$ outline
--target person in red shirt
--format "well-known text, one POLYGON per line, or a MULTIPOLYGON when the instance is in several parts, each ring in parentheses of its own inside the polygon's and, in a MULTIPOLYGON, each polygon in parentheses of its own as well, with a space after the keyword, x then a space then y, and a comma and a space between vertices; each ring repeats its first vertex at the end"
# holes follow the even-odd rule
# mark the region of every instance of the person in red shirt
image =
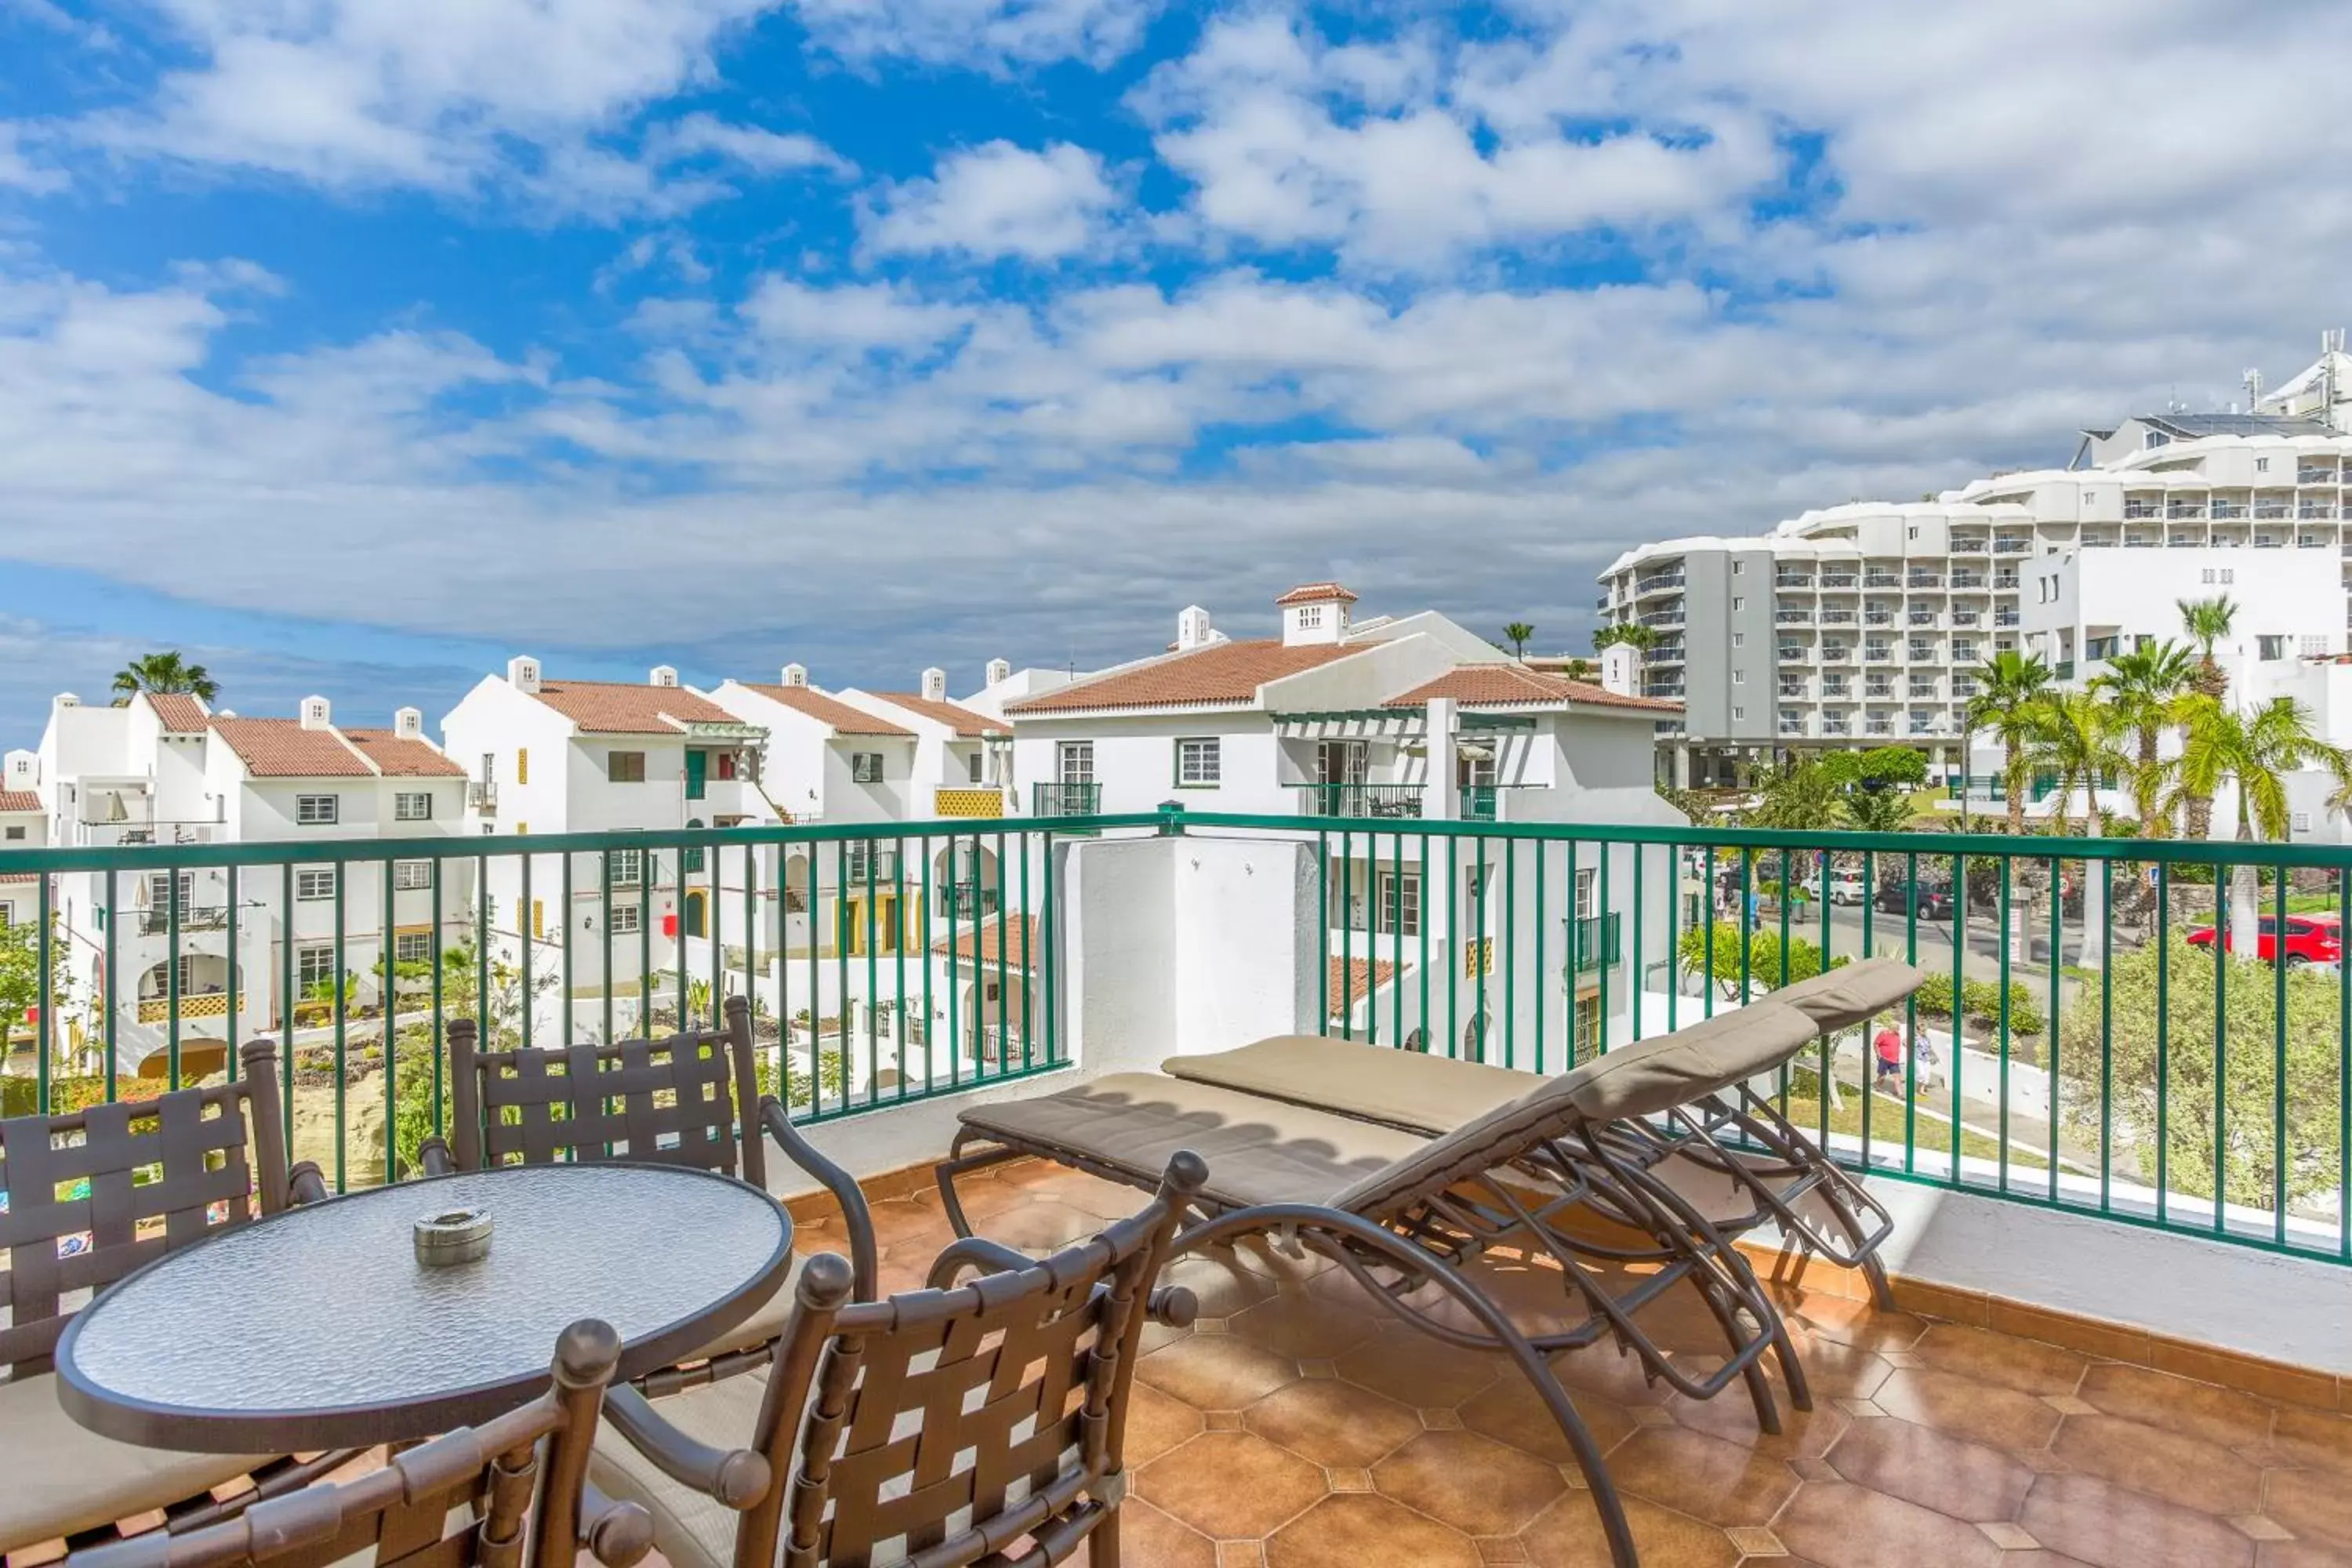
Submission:
POLYGON ((1882 1026, 1874 1038, 1874 1047, 1877 1067, 1876 1079, 1879 1087, 1884 1088, 1890 1083, 1899 1083, 1902 1076, 1902 1044, 1900 1035, 1890 1021, 1882 1026))

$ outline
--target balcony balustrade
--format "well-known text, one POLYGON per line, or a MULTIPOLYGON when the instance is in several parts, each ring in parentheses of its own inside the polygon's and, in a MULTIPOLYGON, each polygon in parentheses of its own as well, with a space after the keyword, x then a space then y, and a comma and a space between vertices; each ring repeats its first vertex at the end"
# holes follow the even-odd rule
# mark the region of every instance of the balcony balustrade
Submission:
POLYGON ((1419 784, 1383 784, 1346 783, 1296 785, 1302 815, 1318 818, 1380 819, 1409 819, 1422 816, 1424 791, 1419 784))
POLYGON ((1998 554, 2022 553, 2030 550, 2032 543, 2031 539, 2014 538, 2003 538, 1995 540, 1993 546, 1994 552, 1998 554))

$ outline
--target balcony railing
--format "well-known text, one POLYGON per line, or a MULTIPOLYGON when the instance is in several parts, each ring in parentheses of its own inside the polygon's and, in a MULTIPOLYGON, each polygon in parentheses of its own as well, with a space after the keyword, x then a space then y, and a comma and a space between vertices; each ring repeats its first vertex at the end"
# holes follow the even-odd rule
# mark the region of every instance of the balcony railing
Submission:
POLYGON ((1638 595, 1680 589, 1685 584, 1685 574, 1679 570, 1637 579, 1634 592, 1638 595))
POLYGON ((2196 520, 2204 518, 2207 514, 2206 505, 2202 502, 2168 502, 2165 514, 2168 520, 2196 520))
POLYGON ((2298 469, 2296 482, 2300 485, 2331 485, 2337 482, 2337 471, 2331 468, 2307 468, 2298 469))
POLYGON ((2295 514, 2298 520, 2311 521, 2330 520, 2336 518, 2336 509, 2325 503, 2299 503, 2295 514))
POLYGON ((1685 612, 1680 609, 1655 611, 1643 614, 1638 617, 1638 623, 1645 626, 1657 627, 1678 626, 1685 623, 1685 612))
POLYGON ((1041 782, 1032 784, 1032 813, 1034 816, 1050 818, 1093 816, 1100 810, 1101 786, 1098 783, 1058 782, 1041 782))
POLYGON ((1894 573, 1873 571, 1865 574, 1864 585, 1869 588, 1896 588, 1901 586, 1901 579, 1894 573))
POLYGON ((2001 610, 1995 613, 1993 625, 1998 627, 2013 627, 2021 625, 2021 613, 2013 610, 2001 610))
POLYGON ((1993 549, 1995 553, 2003 554, 2026 552, 2031 547, 2032 542, 2029 539, 2006 538, 1994 541, 1993 549))
POLYGON ((1907 613, 1906 624, 1916 626, 1935 626, 1938 617, 1936 610, 1926 608, 1914 608, 1907 613))
POLYGON ((2259 520, 2283 520, 2291 516, 2293 509, 2292 503, 2285 500, 2261 500, 2254 503, 2252 515, 2259 520))
POLYGON ((2210 516, 2216 520, 2243 519, 2249 514, 2246 503, 2216 500, 2210 504, 2210 516))
POLYGON ((1850 590, 1855 587, 1858 580, 1856 574, 1849 572, 1842 574, 1824 574, 1821 579, 1821 587, 1825 590, 1850 590))
MULTIPOLYGON (((228 911, 226 906, 216 905, 201 906, 183 905, 178 911, 178 930, 185 933, 225 930, 228 922, 228 911)), ((172 930, 173 913, 169 909, 141 911, 138 925, 141 935, 166 935, 172 930)))
POLYGON ((2156 501, 2126 500, 2124 509, 2124 515, 2126 520, 2157 519, 2164 515, 2163 503, 2156 501))
POLYGON ((1303 816, 1318 818, 1374 819, 1411 819, 1422 816, 1424 790, 1418 784, 1313 784, 1296 786, 1303 816))
POLYGON ((1800 573, 1783 573, 1776 575, 1775 585, 1780 588, 1810 588, 1814 581, 1810 574, 1800 573))
POLYGON ((1941 579, 1937 574, 1914 572, 1906 579, 1906 586, 1911 589, 1935 589, 1941 586, 1941 579))
POLYGON ((1774 617, 1775 623, 1780 625, 1811 625, 1814 619, 1814 612, 1809 608, 1780 608, 1775 611, 1774 617))
POLYGON ((1982 555, 1988 552, 1988 542, 1981 539, 1956 539, 1950 543, 1951 553, 1958 555, 1982 555))
POLYGON ((1986 584, 1986 577, 1982 573, 1958 572, 1951 575, 1950 586, 1957 591, 1981 590, 1986 584))

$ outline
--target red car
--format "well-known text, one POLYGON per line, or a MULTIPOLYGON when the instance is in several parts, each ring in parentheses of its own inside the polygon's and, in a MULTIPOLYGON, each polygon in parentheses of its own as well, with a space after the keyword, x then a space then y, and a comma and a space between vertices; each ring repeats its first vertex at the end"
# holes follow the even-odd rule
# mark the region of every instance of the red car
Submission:
MULTIPOLYGON (((2342 961, 2342 944, 2338 919, 2335 914, 2289 915, 2286 921, 2286 962, 2290 967, 2309 963, 2336 963, 2342 961)), ((2261 960, 2274 963, 2277 950, 2274 916, 2265 915, 2260 919, 2258 950, 2261 960)), ((2192 944, 2208 948, 2214 940, 2213 928, 2209 925, 2191 931, 2186 939, 2192 944)), ((2225 932, 2224 952, 2235 952, 2225 932)))

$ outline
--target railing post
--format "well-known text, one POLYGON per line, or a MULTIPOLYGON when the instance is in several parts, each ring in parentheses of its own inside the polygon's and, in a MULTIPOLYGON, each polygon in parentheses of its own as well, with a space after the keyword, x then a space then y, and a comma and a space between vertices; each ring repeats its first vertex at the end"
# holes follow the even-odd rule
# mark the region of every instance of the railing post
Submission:
POLYGON ((1160 836, 1182 836, 1186 831, 1184 820, 1185 809, 1181 803, 1169 801, 1160 803, 1157 809, 1159 816, 1157 830, 1160 836))

